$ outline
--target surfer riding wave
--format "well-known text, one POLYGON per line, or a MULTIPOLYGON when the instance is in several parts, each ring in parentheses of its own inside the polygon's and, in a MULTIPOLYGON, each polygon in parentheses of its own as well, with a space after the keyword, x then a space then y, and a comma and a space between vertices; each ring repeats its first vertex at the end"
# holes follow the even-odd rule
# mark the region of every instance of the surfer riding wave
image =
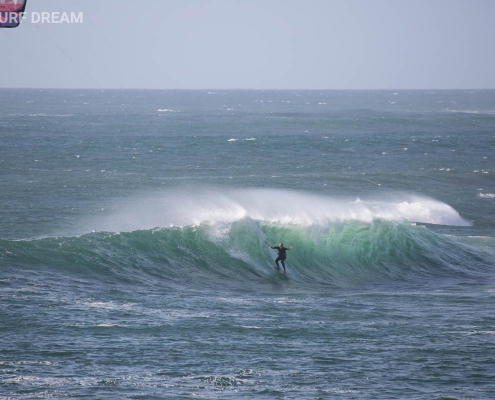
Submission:
POLYGON ((277 268, 276 266, 277 271, 280 271, 279 261, 280 261, 283 267, 284 271, 285 274, 286 272, 285 261, 287 256, 286 251, 292 249, 292 245, 288 248, 284 247, 282 242, 277 246, 273 246, 265 242, 272 249, 276 249, 278 252, 278 256, 275 261, 277 268))

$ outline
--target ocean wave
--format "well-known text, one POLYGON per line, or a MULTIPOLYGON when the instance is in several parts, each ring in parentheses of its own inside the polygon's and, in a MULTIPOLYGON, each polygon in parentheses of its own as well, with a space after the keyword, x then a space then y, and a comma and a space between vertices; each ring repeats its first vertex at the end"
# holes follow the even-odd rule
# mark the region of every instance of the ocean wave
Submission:
POLYGON ((245 141, 254 141, 257 139, 255 138, 248 138, 242 139, 232 138, 227 140, 228 142, 245 141))
POLYGON ((495 110, 455 110, 447 109, 444 111, 452 113, 471 114, 488 115, 495 115, 495 110))
POLYGON ((76 275, 90 281, 130 284, 186 285, 198 288, 239 287, 248 289, 266 285, 273 285, 275 280, 284 278, 294 285, 307 288, 342 287, 360 288, 383 284, 400 282, 406 285, 426 284, 432 279, 453 280, 471 278, 475 279, 490 269, 489 254, 480 253, 479 249, 446 236, 436 234, 425 227, 405 222, 378 220, 372 222, 350 221, 339 224, 305 226, 253 220, 247 216, 234 222, 201 223, 195 226, 160 228, 127 232, 97 232, 75 237, 55 237, 24 241, 0 240, 0 259, 4 272, 10 269, 16 273, 23 270, 50 271, 60 274, 76 275), (266 243, 276 244, 281 241, 294 248, 289 251, 287 260, 288 278, 278 274, 273 270, 276 253, 266 243))
POLYGON ((73 114, 49 114, 40 113, 36 114, 31 114, 28 116, 33 117, 71 117, 75 115, 73 114))

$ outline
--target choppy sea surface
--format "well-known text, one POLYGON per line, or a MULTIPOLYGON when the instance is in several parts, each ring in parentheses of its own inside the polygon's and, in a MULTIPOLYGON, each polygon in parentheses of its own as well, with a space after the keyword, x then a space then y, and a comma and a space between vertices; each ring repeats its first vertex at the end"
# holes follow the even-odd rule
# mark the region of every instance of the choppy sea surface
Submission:
POLYGON ((495 91, 252 91, 28 90, 0 89, 0 398, 60 398, 147 399, 197 398, 312 399, 494 399, 495 387, 495 91), (294 247, 288 252, 286 276, 273 270, 276 254, 264 242, 294 247))

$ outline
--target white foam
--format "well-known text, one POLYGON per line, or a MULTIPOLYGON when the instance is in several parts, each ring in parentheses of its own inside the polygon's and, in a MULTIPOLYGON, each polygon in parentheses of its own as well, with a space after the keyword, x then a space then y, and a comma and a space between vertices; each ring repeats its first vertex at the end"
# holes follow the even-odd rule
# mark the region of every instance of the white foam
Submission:
POLYGON ((378 219, 397 221, 408 220, 412 222, 458 226, 470 226, 469 222, 465 220, 450 206, 439 201, 423 197, 403 195, 391 195, 385 199, 344 199, 286 190, 272 189, 248 189, 238 190, 216 189, 203 189, 193 188, 151 193, 145 196, 140 196, 116 203, 107 216, 90 221, 87 230, 121 232, 160 227, 179 227, 199 225, 203 223, 214 224, 222 224, 234 222, 245 218, 272 223, 295 224, 303 226, 320 225, 337 222, 356 221, 370 223, 378 219))
POLYGON ((452 113, 475 114, 486 115, 495 115, 495 110, 486 110, 482 111, 478 110, 455 110, 447 109, 444 111, 452 113))
POLYGON ((48 114, 41 113, 37 114, 31 114, 28 116, 33 117, 71 117, 75 115, 73 114, 48 114))
POLYGON ((227 140, 228 142, 243 141, 254 141, 257 139, 252 137, 251 138, 247 138, 241 139, 232 138, 227 140))

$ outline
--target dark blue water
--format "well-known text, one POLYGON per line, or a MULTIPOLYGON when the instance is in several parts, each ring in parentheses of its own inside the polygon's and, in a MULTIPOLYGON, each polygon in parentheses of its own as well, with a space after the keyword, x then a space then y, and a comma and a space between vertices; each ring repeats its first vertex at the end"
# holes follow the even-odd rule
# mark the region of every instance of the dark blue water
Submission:
POLYGON ((157 91, 1 90, 0 98, 0 396, 7 398, 273 398, 288 399, 351 398, 484 399, 495 398, 495 216, 495 91, 157 91), (286 276, 273 270, 276 252, 265 245, 282 243, 293 248, 288 252, 286 276))

